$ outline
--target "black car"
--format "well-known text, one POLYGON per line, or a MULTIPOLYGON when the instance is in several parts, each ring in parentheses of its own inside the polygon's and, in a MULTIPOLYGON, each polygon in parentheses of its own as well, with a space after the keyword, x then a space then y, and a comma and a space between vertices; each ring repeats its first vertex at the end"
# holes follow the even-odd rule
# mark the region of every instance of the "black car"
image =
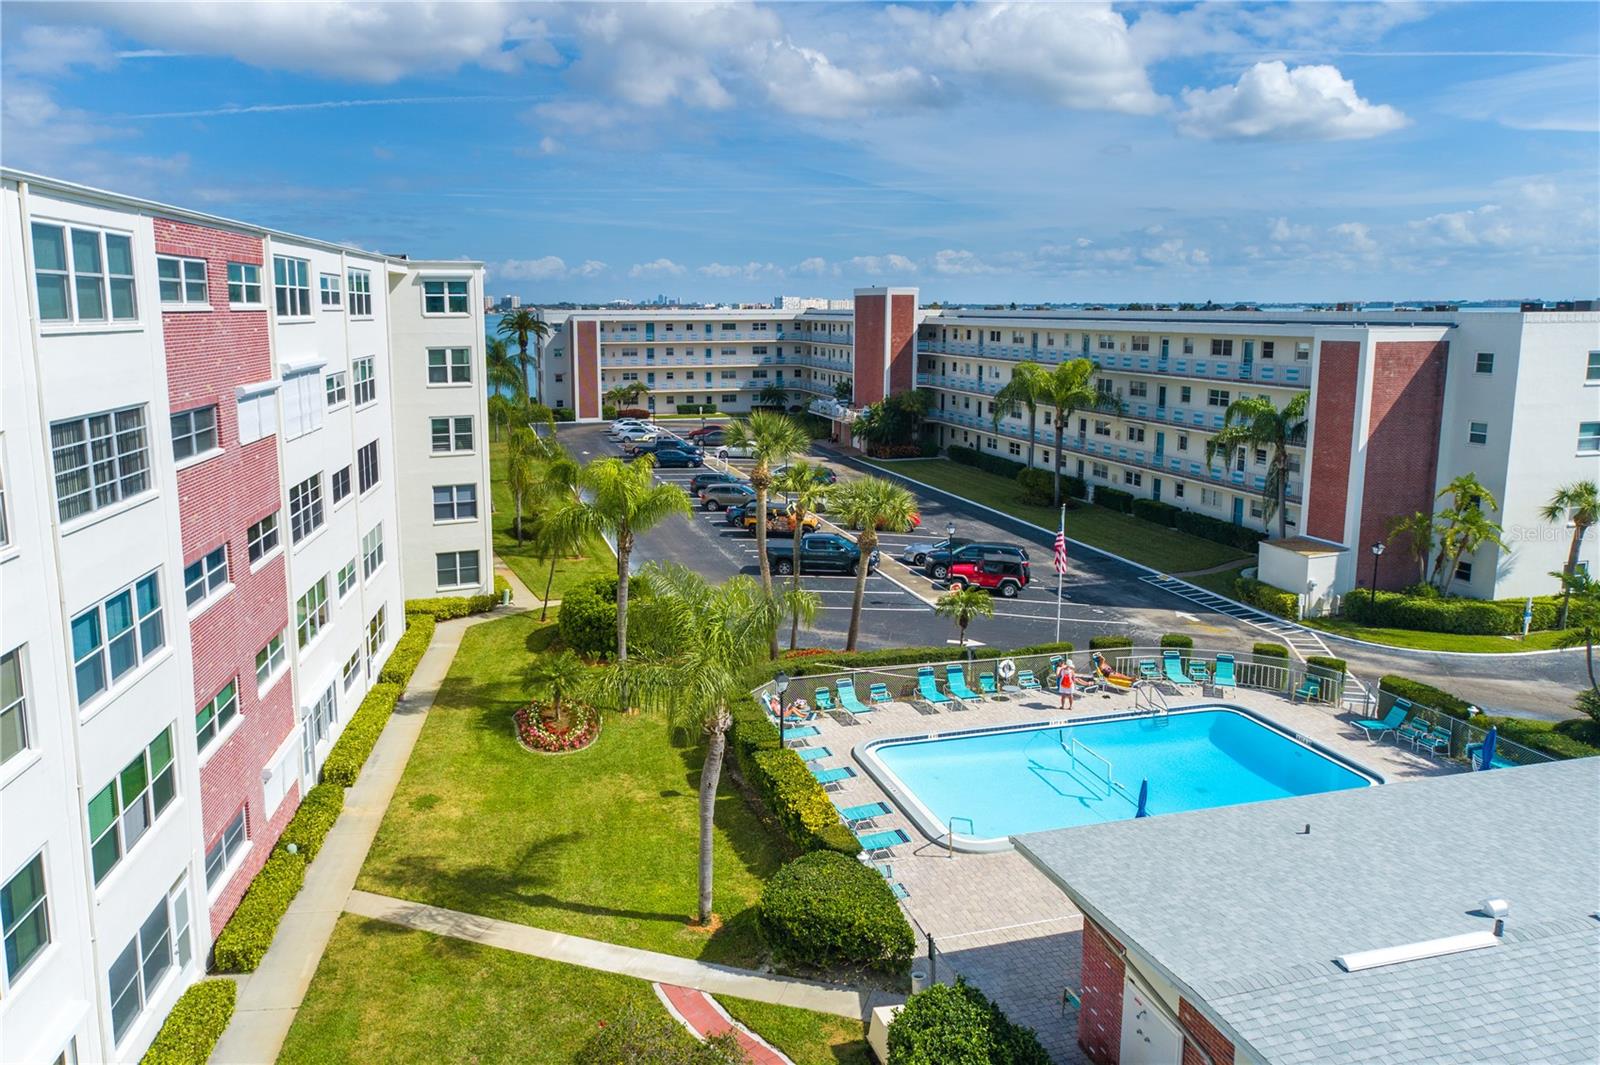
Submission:
MULTIPOLYGON (((812 462, 811 467, 818 474, 822 484, 831 486, 837 482, 837 474, 833 469, 812 462)), ((790 469, 789 465, 784 465, 770 471, 774 480, 778 479, 790 469)))
POLYGON ((697 497, 701 490, 713 484, 742 483, 744 479, 736 474, 730 473, 706 471, 695 475, 689 483, 688 489, 691 496, 697 497))
POLYGON ((680 468, 701 467, 703 463, 703 456, 697 451, 692 452, 673 449, 659 449, 654 456, 655 463, 658 468, 680 468))
POLYGON ((924 565, 924 573, 935 580, 942 581, 948 576, 952 562, 975 562, 994 557, 1009 557, 1027 564, 1028 558, 1026 550, 1015 545, 979 541, 966 544, 954 550, 944 549, 931 550, 927 554, 924 565))

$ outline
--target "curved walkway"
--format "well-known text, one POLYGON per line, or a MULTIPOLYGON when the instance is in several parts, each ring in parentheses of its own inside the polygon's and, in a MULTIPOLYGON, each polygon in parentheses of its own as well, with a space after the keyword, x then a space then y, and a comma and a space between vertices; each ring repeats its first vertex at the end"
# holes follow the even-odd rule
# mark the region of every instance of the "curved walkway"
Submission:
POLYGON ((700 1041, 732 1032, 752 1065, 795 1065, 791 1059, 742 1024, 736 1021, 710 996, 701 991, 668 984, 655 983, 653 987, 658 997, 671 1016, 700 1041))

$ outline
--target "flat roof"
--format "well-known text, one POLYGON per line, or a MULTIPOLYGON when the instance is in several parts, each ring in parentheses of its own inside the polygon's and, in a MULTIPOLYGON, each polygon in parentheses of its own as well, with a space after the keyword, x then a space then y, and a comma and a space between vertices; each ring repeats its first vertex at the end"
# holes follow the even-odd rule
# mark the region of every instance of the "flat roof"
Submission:
POLYGON ((1345 546, 1305 536, 1294 536, 1281 539, 1272 539, 1264 542, 1271 546, 1304 555, 1316 556, 1342 553, 1349 549, 1345 546))
POLYGON ((1349 1062, 1530 1061, 1592 1065, 1600 1055, 1600 758, 1586 758, 1019 836, 1014 843, 1087 914, 1206 1013, 1234 1043, 1266 1061, 1291 1065, 1349 1062), (1482 949, 1347 973, 1333 961, 1341 955, 1492 929, 1493 921, 1475 910, 1492 897, 1511 903, 1502 940, 1482 949))

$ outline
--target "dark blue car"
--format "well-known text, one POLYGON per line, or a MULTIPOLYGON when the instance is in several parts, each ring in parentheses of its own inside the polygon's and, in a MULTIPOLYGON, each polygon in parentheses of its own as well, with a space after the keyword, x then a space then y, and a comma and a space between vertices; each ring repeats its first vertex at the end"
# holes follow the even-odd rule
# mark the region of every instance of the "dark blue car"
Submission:
POLYGON ((691 452, 674 449, 662 448, 655 451, 655 465, 660 468, 679 468, 702 467, 704 459, 699 452, 691 452))

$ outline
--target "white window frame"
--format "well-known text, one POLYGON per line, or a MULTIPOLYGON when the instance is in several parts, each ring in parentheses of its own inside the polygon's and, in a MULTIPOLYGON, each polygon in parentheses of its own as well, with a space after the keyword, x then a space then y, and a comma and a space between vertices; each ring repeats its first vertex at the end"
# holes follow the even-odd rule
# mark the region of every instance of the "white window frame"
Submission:
POLYGON ((373 301, 371 287, 371 271, 349 267, 346 272, 346 290, 349 314, 353 318, 373 318, 373 301))
POLYGON ((363 356, 352 360, 352 396, 355 407, 360 409, 376 401, 376 376, 374 356, 363 356))
POLYGON ((237 812, 224 827, 213 844, 206 847, 204 853, 204 875, 207 887, 208 900, 213 899, 227 884, 252 847, 252 838, 249 831, 248 804, 241 804, 237 812), (220 857, 220 862, 214 862, 214 857, 220 857))
POLYGON ((1580 422, 1577 444, 1577 450, 1579 454, 1594 454, 1600 451, 1600 422, 1580 422))
POLYGON ((263 293, 261 277, 261 264, 236 262, 231 261, 227 264, 229 305, 231 309, 264 309, 263 293))
POLYGON ((37 897, 18 914, 13 900, 10 921, 0 925, 0 936, 5 942, 4 956, 6 960, 0 971, 0 988, 13 988, 37 959, 47 952, 53 940, 48 895, 49 880, 45 866, 43 849, 35 852, 0 884, 4 894, 11 894, 10 889, 26 874, 36 877, 38 885, 37 897), (10 960, 12 956, 11 941, 22 926, 37 915, 43 926, 36 947, 15 972, 11 970, 10 960))
POLYGON ((284 632, 280 631, 255 653, 255 663, 258 697, 266 693, 284 673, 287 663, 287 653, 284 632))
POLYGON ((247 531, 247 551, 252 570, 258 569, 272 558, 281 549, 281 541, 279 525, 279 511, 275 510, 248 526, 247 531))
POLYGON ((340 274, 335 273, 320 273, 318 286, 319 294, 319 304, 324 310, 343 311, 344 305, 340 274))
POLYGON ((296 603, 297 646, 303 650, 314 644, 329 623, 331 615, 327 592, 328 578, 325 574, 312 584, 296 603))
POLYGON ((386 640, 386 625, 387 621, 386 604, 380 604, 377 610, 368 623, 366 639, 366 657, 369 662, 376 662, 386 640))
POLYGON ((1474 372, 1478 375, 1490 375, 1494 373, 1496 356, 1494 352, 1488 352, 1478 351, 1475 356, 1474 372))
POLYGON ((1489 431, 1489 423, 1485 421, 1469 421, 1466 445, 1476 447, 1487 446, 1489 431), (1475 440, 1474 436, 1479 434, 1480 426, 1482 439, 1475 440))
POLYGON ((187 967, 191 956, 190 939, 190 914, 185 877, 181 877, 172 889, 161 897, 156 910, 143 920, 126 947, 118 954, 107 971, 108 1000, 112 1007, 113 1043, 120 1044, 158 995, 161 988, 187 967), (115 1016, 117 1004, 128 994, 134 995, 136 1009, 128 1015, 119 1031, 115 1016), (113 973, 131 955, 131 973, 119 992, 112 980, 113 973), (150 979, 152 963, 159 960, 163 961, 154 981, 150 979), (163 919, 159 927, 153 924, 158 915, 163 919))
POLYGON ((450 416, 430 418, 430 447, 432 455, 458 455, 475 453, 476 436, 473 416, 450 416), (440 423, 444 424, 447 446, 443 448, 438 447, 440 423), (468 443, 466 447, 460 447, 463 423, 465 423, 468 443))
POLYGON ((338 599, 342 601, 358 586, 357 573, 357 560, 353 558, 341 567, 336 576, 336 591, 338 599))
POLYGON ((195 711, 195 729, 197 746, 203 761, 207 756, 207 749, 220 740, 241 718, 239 679, 236 675, 228 681, 213 697, 195 711), (202 724, 201 715, 210 712, 202 724))
POLYGON ((359 493, 363 496, 382 484, 378 440, 373 440, 357 449, 357 485, 359 493))
POLYGON ((470 385, 472 379, 471 368, 471 347, 439 347, 426 349, 427 373, 427 383, 429 387, 445 387, 470 385))
POLYGON ((481 582, 481 553, 476 550, 436 552, 436 582, 439 590, 478 586, 481 582), (463 579, 461 562, 462 556, 470 556, 474 559, 475 577, 470 580, 463 579), (445 559, 449 559, 449 567, 447 570, 445 559), (446 580, 447 575, 454 579, 446 580))
POLYGON ((8 753, 0 745, 0 765, 29 751, 32 733, 27 704, 27 674, 24 645, 20 645, 0 655, 0 737, 8 733, 16 735, 16 746, 8 753), (14 682, 8 687, 5 679, 9 672, 14 682), (8 730, 4 723, 15 720, 15 727, 8 730))
POLYGON ((91 858, 88 869, 97 887, 105 881, 159 822, 164 812, 173 806, 177 799, 176 748, 172 728, 169 724, 147 744, 103 786, 92 794, 85 805, 85 824, 88 830, 91 858), (111 822, 96 836, 88 818, 89 808, 109 791, 113 806, 111 822), (101 842, 108 839, 115 843, 116 856, 102 872, 95 870, 94 850, 101 842), (131 796, 124 794, 125 778, 134 767, 139 762, 144 783, 131 796), (151 752, 165 736, 167 762, 158 770, 154 770, 154 757, 151 752), (141 818, 137 832, 129 832, 130 812, 138 812, 141 818), (158 794, 157 783, 167 777, 163 799, 158 794))
POLYGON ((382 569, 385 560, 383 534, 383 526, 381 521, 362 537, 362 565, 363 581, 368 582, 382 569))
POLYGON ((465 278, 444 278, 437 277, 421 279, 423 317, 460 317, 470 314, 470 281, 465 278), (459 309, 455 308, 459 300, 459 309), (429 309, 436 305, 438 309, 429 309))
POLYGON ((326 516, 323 504, 322 485, 323 475, 319 472, 292 486, 289 491, 291 536, 292 544, 298 546, 325 525, 326 516))
POLYGON ((160 569, 149 572, 74 614, 69 623, 68 641, 73 660, 73 679, 74 697, 79 708, 85 708, 114 691, 129 677, 140 672, 139 668, 166 648, 164 610, 160 597, 160 569), (128 597, 129 621, 127 627, 112 635, 108 622, 107 604, 125 595, 128 597), (79 683, 81 672, 92 659, 98 663, 100 686, 86 696, 82 694, 79 683), (93 615, 96 642, 80 654, 76 637, 78 623, 93 615), (133 661, 113 676, 112 645, 126 639, 133 661), (141 606, 141 592, 147 589, 153 594, 154 606, 147 610, 141 606))
POLYGON ((211 311, 206 259, 168 255, 157 255, 158 298, 163 310, 188 310, 211 311), (175 298, 168 298, 166 286, 177 285, 177 294, 175 298), (176 277, 167 277, 163 272, 169 265, 176 270, 176 277))
POLYGON ((476 520, 478 516, 478 502, 477 485, 472 483, 433 486, 433 524, 450 524, 476 520), (441 506, 449 508, 449 515, 441 517, 441 506), (470 505, 471 513, 462 513, 464 505, 470 505), (441 501, 441 492, 446 493, 448 498, 441 501), (463 503, 463 495, 471 497, 463 503))
POLYGON ((348 403, 348 371, 336 371, 326 375, 324 381, 326 405, 328 409, 336 409, 348 403))
POLYGON ((330 475, 330 488, 332 504, 336 508, 352 495, 351 466, 347 465, 336 470, 330 475))
POLYGON ((219 410, 215 403, 172 413, 169 418, 175 463, 182 467, 213 456, 221 451, 219 410), (209 416, 209 425, 201 427, 198 423, 201 415, 209 416), (209 446, 199 446, 206 441, 209 435, 209 446), (188 450, 180 454, 181 448, 186 446, 188 450))
POLYGON ((215 600, 225 595, 232 586, 229 577, 229 546, 224 542, 186 564, 183 573, 185 585, 185 602, 191 616, 200 613, 215 600))
POLYGON ((359 645, 355 651, 344 664, 342 668, 342 686, 344 691, 348 692, 354 685, 361 673, 362 658, 363 650, 359 645))
POLYGON ((140 322, 134 262, 133 237, 129 232, 58 220, 33 219, 30 226, 29 237, 33 255, 35 293, 42 327, 47 330, 88 325, 100 327, 133 328, 140 322), (38 235, 41 228, 58 231, 62 245, 61 267, 40 267, 38 235), (47 277, 60 280, 63 287, 65 316, 45 317, 42 281, 47 277), (74 236, 81 233, 95 235, 98 266, 95 270, 80 270, 74 236), (80 313, 84 283, 95 285, 104 314, 96 317, 84 317, 80 313), (118 241, 127 258, 127 270, 113 273, 110 268, 111 240, 118 241), (114 291, 124 291, 132 308, 129 314, 117 315, 112 307, 114 291))
POLYGON ((274 307, 277 319, 285 321, 307 321, 313 317, 312 292, 310 282, 310 262, 306 259, 285 255, 273 255, 274 307))
POLYGON ((52 460, 58 515, 63 523, 71 522, 126 500, 130 500, 154 491, 148 425, 143 404, 54 421, 50 426, 52 460), (82 433, 81 438, 63 445, 56 442, 57 430, 72 426, 82 433), (75 464, 63 470, 62 456, 73 451, 81 452, 82 465, 75 464), (63 496, 63 482, 80 476, 85 486, 63 496), (68 514, 69 501, 85 501, 86 509, 68 514), (120 425, 124 415, 135 415, 137 424, 125 428, 120 425), (97 457, 97 442, 112 451, 109 456, 97 457), (104 426, 96 427, 95 421, 105 419, 104 426))

